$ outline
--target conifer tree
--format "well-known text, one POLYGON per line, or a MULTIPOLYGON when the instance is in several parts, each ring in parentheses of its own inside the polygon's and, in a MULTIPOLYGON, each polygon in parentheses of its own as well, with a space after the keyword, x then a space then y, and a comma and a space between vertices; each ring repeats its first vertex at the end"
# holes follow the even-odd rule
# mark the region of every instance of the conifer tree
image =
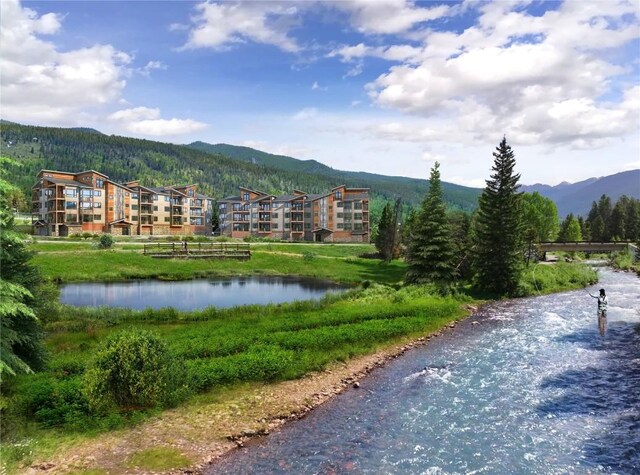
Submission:
POLYGON ((454 280, 453 241, 447 218, 442 189, 438 162, 436 162, 431 170, 430 179, 430 186, 419 212, 411 225, 406 253, 406 260, 408 264, 408 269, 405 280, 410 283, 433 282, 443 287, 448 285, 454 280))
POLYGON ((494 158, 493 172, 480 197, 475 230, 475 248, 474 265, 477 285, 484 290, 502 295, 514 295, 518 286, 523 266, 522 234, 520 193, 518 191, 520 174, 514 173, 515 155, 504 137, 493 154, 494 158))
POLYGON ((378 227, 375 243, 376 248, 383 260, 390 261, 392 257, 392 251, 390 248, 390 234, 394 231, 395 227, 394 226, 391 206, 388 201, 383 208, 378 227))

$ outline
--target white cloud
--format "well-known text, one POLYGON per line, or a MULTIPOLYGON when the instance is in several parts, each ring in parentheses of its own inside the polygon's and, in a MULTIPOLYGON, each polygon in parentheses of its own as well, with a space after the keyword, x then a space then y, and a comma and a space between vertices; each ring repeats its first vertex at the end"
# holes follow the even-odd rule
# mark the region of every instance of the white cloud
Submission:
MULTIPOLYGON (((480 5, 480 14, 475 25, 460 33, 427 31, 423 36, 424 48, 420 50, 410 45, 395 48, 396 60, 403 63, 392 67, 368 86, 370 97, 380 106, 428 118, 443 140, 448 134, 445 117, 455 126, 460 140, 472 143, 493 142, 504 133, 516 144, 561 144, 576 148, 602 147, 614 138, 637 132, 640 104, 638 88, 619 85, 617 81, 631 72, 626 64, 616 64, 609 59, 608 50, 626 45, 640 34, 637 8, 630 2, 570 2, 539 16, 529 15, 525 10, 514 11, 514 5, 524 2, 497 2, 480 5), (623 100, 604 102, 598 98, 614 91, 613 86, 624 91, 623 100)), ((330 55, 339 56, 345 61, 366 56, 393 57, 388 47, 369 47, 362 44, 334 50, 330 55)), ((408 136, 397 130, 396 135, 406 140, 408 136)))
POLYGON ((149 61, 144 67, 137 69, 138 74, 146 77, 150 76, 151 72, 155 70, 166 70, 167 68, 166 64, 165 64, 160 61, 149 61))
POLYGON ((155 108, 139 107, 116 111, 107 118, 111 121, 116 122, 127 131, 136 134, 152 136, 165 136, 186 134, 202 130, 208 126, 207 124, 190 119, 161 119, 159 109, 155 108))
POLYGON ((316 108, 310 107, 309 108, 305 108, 299 111, 295 114, 294 114, 292 118, 297 121, 302 121, 310 119, 317 116, 318 115, 318 111, 316 108))
MULTIPOLYGON (((298 8, 290 3, 266 2, 233 2, 215 3, 203 2, 195 6, 196 13, 192 18, 188 41, 181 49, 209 48, 222 49, 241 43, 249 41, 273 45, 287 52, 296 52, 300 49, 295 40, 288 36, 288 30, 298 22, 298 8)), ((176 30, 180 29, 180 25, 173 25, 171 29, 176 30)))
POLYGON ((332 4, 337 8, 349 13, 352 26, 362 33, 367 34, 399 34, 409 31, 417 24, 440 18, 448 14, 451 8, 446 5, 440 5, 428 7, 417 7, 413 1, 401 0, 351 0, 336 2, 332 4))
POLYGON ((126 84, 127 66, 133 59, 127 54, 117 50, 110 45, 100 45, 62 52, 58 51, 53 43, 40 39, 41 35, 55 34, 61 27, 62 16, 52 13, 38 16, 36 12, 28 8, 24 8, 15 0, 3 0, 0 24, 0 42, 3 51, 0 59, 2 99, 2 114, 4 118, 17 121, 48 123, 71 123, 87 114, 87 109, 109 103, 119 98, 126 84))
POLYGON ((316 81, 315 80, 311 87, 311 90, 314 91, 327 91, 329 87, 325 86, 320 86, 318 82, 316 81))

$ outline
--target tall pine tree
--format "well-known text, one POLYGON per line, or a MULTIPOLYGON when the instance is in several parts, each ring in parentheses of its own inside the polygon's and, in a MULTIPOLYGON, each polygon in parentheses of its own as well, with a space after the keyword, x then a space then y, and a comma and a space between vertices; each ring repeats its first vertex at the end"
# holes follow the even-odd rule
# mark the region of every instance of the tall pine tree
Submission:
POLYGON ((523 265, 521 210, 521 195, 518 191, 520 174, 514 174, 515 155, 504 137, 493 154, 494 158, 493 172, 480 198, 475 231, 475 250, 474 263, 477 285, 484 290, 502 295, 511 295, 515 294, 521 276, 523 265))
POLYGON ((390 242, 391 238, 391 233, 393 233, 395 229, 395 224, 393 221, 393 213, 390 202, 387 202, 384 207, 382 213, 378 226, 377 235, 376 234, 375 245, 377 250, 383 260, 388 261, 392 260, 392 250, 390 242))
POLYGON ((454 280, 453 241, 447 218, 442 189, 438 161, 431 170, 430 179, 430 186, 419 212, 411 224, 406 252, 406 260, 408 264, 408 269, 405 280, 410 283, 434 282, 443 287, 448 285, 454 280))

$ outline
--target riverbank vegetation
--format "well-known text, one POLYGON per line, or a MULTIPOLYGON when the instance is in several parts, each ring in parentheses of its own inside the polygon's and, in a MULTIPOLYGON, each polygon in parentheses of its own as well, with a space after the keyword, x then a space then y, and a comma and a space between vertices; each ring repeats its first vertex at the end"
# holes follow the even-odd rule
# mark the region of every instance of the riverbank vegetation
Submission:
MULTIPOLYGON (((212 308, 193 312, 180 312, 173 309, 134 311, 123 309, 94 309, 60 306, 58 316, 44 323, 49 335, 45 345, 51 357, 46 371, 13 380, 3 391, 3 435, 9 440, 31 440, 35 448, 46 452, 53 449, 52 440, 57 438, 63 444, 82 437, 129 425, 147 417, 163 405, 148 410, 134 405, 124 408, 120 405, 98 405, 91 403, 96 373, 87 380, 87 369, 96 367, 95 357, 105 353, 104 342, 131 329, 150 331, 166 344, 172 361, 178 362, 180 381, 168 401, 175 404, 203 391, 216 391, 246 382, 270 382, 297 378, 311 371, 321 370, 331 363, 370 353, 383 346, 405 339, 424 335, 437 330, 464 315, 458 298, 434 296, 427 287, 408 287, 397 290, 391 287, 374 284, 366 289, 329 296, 318 302, 295 302, 290 304, 240 307, 224 310, 212 308)), ((6 461, 17 463, 23 451, 14 444, 6 444, 6 461)))

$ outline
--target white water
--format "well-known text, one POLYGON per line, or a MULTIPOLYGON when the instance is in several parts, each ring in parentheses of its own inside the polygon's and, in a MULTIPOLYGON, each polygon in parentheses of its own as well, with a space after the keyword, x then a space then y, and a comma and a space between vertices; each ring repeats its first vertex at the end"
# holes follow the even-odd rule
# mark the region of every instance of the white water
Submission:
POLYGON ((598 332, 595 301, 582 291, 503 302, 488 306, 452 331, 421 348, 412 351, 369 377, 358 389, 351 390, 313 412, 310 416, 213 465, 208 474, 279 473, 306 474, 356 473, 391 474, 640 474, 640 311, 640 280, 635 276, 602 269, 599 284, 588 290, 606 287, 609 298, 608 329, 604 339, 598 332))

